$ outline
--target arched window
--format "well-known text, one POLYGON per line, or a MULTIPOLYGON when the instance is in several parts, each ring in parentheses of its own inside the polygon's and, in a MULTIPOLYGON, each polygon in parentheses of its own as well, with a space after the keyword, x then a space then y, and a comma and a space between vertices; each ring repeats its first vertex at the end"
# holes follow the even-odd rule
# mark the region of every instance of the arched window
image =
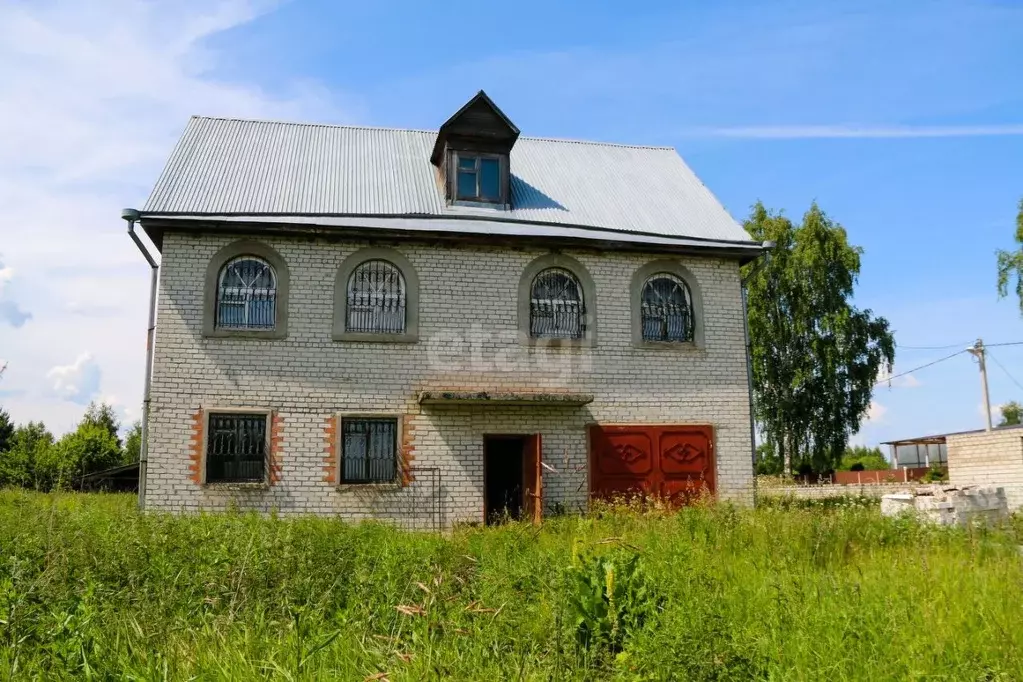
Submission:
POLYGON ((580 339, 584 336, 584 321, 585 308, 582 288, 576 276, 566 268, 552 267, 541 271, 533 278, 530 288, 529 333, 532 338, 580 339))
POLYGON ((641 297, 641 318, 642 340, 648 341, 690 342, 694 340, 694 320, 692 295, 688 285, 681 277, 661 271, 651 276, 644 282, 641 297))
POLYGON ((220 329, 249 330, 273 330, 276 325, 276 310, 278 283, 275 271, 267 261, 251 255, 243 255, 230 260, 220 269, 217 280, 215 328, 220 329))
POLYGON ((386 260, 375 259, 364 262, 355 267, 347 281, 345 332, 389 334, 404 334, 406 330, 407 297, 405 280, 400 269, 386 260))

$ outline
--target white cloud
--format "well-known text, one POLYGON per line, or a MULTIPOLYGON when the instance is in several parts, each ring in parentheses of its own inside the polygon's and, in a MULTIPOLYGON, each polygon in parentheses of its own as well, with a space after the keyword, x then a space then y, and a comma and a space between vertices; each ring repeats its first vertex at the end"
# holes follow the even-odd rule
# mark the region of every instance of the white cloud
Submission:
POLYGON ((868 407, 864 422, 875 424, 883 421, 884 417, 888 410, 885 406, 875 400, 872 400, 868 407))
POLYGON ((783 125, 691 128, 680 133, 688 137, 719 137, 757 139, 833 139, 850 138, 854 139, 873 138, 885 139, 906 138, 967 137, 990 136, 1023 136, 1023 124, 1002 124, 998 125, 919 126, 887 125, 783 125))
POLYGON ((53 392, 61 399, 80 404, 86 404, 98 393, 101 379, 101 370, 90 353, 82 353, 72 364, 52 367, 47 374, 47 378, 51 380, 53 392))
POLYGON ((14 269, 0 261, 0 320, 3 320, 15 328, 19 328, 32 317, 31 313, 24 311, 13 301, 6 298, 9 283, 13 280, 15 274, 14 269))
POLYGON ((60 397, 81 400, 88 386, 60 372, 46 381, 51 370, 69 370, 65 360, 78 348, 90 348, 95 377, 103 376, 102 391, 121 396, 141 396, 149 268, 126 235, 119 209, 142 204, 191 114, 302 120, 345 121, 333 96, 313 83, 294 82, 273 93, 240 78, 226 80, 216 72, 222 56, 210 43, 226 44, 223 34, 274 8, 274 3, 263 0, 56 0, 7 0, 0 3, 0 131, 0 243, 5 248, 0 270, 0 330, 4 320, 20 328, 4 334, 3 349, 15 370, 4 379, 4 389, 23 392, 3 403, 16 420, 52 420, 54 429, 71 428, 81 411, 60 397), (61 389, 54 393, 48 384, 59 379, 61 389))

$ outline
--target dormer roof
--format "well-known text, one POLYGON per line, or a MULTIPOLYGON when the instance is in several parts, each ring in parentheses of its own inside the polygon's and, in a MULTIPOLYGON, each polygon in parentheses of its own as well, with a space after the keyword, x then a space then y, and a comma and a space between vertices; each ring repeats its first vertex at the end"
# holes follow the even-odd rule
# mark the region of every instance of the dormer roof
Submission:
POLYGON ((437 134, 430 160, 437 167, 442 161, 445 146, 476 146, 472 144, 492 147, 494 151, 509 153, 519 136, 520 131, 482 89, 478 93, 442 124, 437 134))

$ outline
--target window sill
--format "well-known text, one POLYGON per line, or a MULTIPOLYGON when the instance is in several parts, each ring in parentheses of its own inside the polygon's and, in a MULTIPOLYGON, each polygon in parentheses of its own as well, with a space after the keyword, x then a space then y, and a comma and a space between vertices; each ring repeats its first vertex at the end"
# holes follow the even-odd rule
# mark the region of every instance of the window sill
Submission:
POLYGON ((418 335, 414 333, 397 334, 379 333, 355 332, 344 332, 338 333, 336 332, 332 334, 333 341, 352 342, 381 343, 402 343, 409 344, 418 342, 418 335))
POLYGON ((287 335, 286 330, 279 329, 271 330, 214 329, 204 331, 203 336, 206 338, 235 338, 258 339, 268 340, 279 339, 284 339, 287 335))
POLYGON ((363 483, 340 483, 335 486, 335 491, 341 493, 358 491, 381 492, 398 491, 403 488, 402 483, 398 480, 387 482, 363 483))
POLYGON ((268 482, 208 482, 203 484, 203 487, 209 490, 248 491, 262 491, 269 490, 270 486, 268 482))
POLYGON ((511 206, 507 203, 482 201, 477 200, 457 199, 450 202, 451 206, 461 207, 490 209, 499 210, 509 210, 511 206))
POLYGON ((633 346, 640 349, 648 349, 665 351, 688 352, 694 352, 703 350, 703 348, 692 341, 681 342, 640 340, 634 339, 633 346))
POLYGON ((580 338, 540 338, 527 336, 524 341, 524 345, 531 347, 554 348, 596 347, 596 341, 592 336, 580 338))

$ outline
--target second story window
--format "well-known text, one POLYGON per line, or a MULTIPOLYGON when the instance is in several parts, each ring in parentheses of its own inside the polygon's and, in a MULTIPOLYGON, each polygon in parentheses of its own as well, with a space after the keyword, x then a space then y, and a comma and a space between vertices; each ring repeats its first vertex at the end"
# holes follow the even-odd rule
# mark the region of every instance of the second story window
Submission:
POLYGON ((406 290, 405 281, 400 270, 393 264, 384 260, 374 259, 362 263, 353 270, 347 285, 347 300, 345 330, 349 332, 360 332, 384 334, 404 334, 406 330, 406 290))
POLYGON ((455 196, 456 200, 473 201, 491 203, 503 203, 501 175, 501 157, 494 155, 456 153, 456 169, 455 196))
POLYGON ((684 280, 672 274, 662 272, 654 275, 645 281, 642 289, 641 310, 642 340, 647 341, 689 342, 694 340, 694 326, 692 296, 688 286, 684 280))
POLYGON ((565 269, 554 267, 540 271, 533 280, 530 290, 530 337, 537 338, 579 339, 584 337, 583 317, 585 312, 582 289, 578 280, 573 273, 565 269))
POLYGON ((272 266, 262 259, 252 256, 241 256, 226 263, 219 273, 216 303, 216 329, 273 330, 276 322, 276 310, 277 278, 272 266))

